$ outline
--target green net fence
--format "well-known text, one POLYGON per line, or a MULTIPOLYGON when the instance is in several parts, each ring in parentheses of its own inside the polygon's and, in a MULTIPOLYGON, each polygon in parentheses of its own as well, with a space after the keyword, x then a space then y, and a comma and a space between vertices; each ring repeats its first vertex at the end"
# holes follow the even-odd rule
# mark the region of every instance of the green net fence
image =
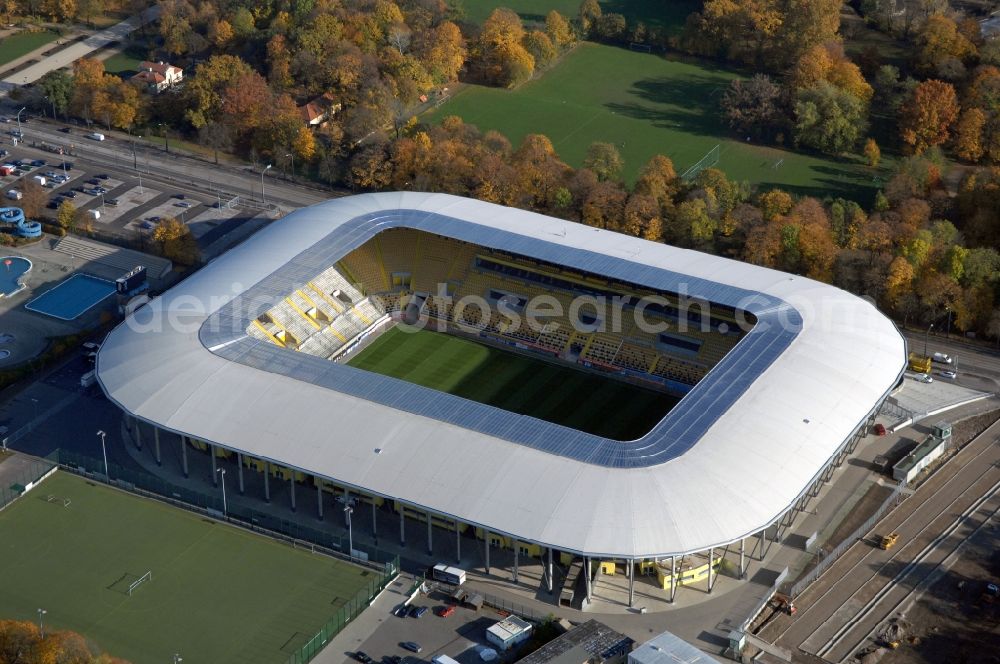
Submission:
POLYGON ((4 465, 0 475, 0 509, 2 509, 32 487, 57 465, 50 460, 32 457, 21 454, 10 455, 0 452, 0 454, 5 454, 5 458, 0 458, 4 465))

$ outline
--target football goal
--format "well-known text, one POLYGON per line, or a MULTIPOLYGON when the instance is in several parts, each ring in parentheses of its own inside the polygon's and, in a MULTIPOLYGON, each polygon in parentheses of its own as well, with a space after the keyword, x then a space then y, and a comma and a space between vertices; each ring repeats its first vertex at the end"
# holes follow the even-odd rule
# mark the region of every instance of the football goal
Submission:
POLYGON ((720 145, 717 144, 701 159, 689 168, 681 175, 681 179, 685 181, 690 181, 706 168, 710 168, 718 164, 720 159, 720 145))
POLYGON ((136 589, 144 582, 152 579, 151 572, 152 571, 148 571, 138 579, 130 583, 127 592, 130 597, 136 589))

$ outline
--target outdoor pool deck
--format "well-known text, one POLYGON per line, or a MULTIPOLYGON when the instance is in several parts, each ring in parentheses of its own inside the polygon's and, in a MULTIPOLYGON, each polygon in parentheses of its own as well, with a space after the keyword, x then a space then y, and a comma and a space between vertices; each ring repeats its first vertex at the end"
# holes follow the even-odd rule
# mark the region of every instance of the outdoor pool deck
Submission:
POLYGON ((117 288, 113 282, 78 272, 53 288, 25 304, 25 309, 66 321, 75 320, 114 293, 117 288))
POLYGON ((25 288, 24 284, 19 280, 22 276, 31 270, 33 264, 29 260, 19 257, 8 256, 0 259, 0 295, 10 297, 25 288))

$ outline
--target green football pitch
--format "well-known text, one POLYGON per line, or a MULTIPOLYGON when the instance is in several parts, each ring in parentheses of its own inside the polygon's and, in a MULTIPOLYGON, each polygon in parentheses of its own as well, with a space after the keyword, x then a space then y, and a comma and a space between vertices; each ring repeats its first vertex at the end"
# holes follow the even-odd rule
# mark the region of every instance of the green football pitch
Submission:
POLYGON ((60 471, 0 513, 0 619, 38 620, 37 609, 46 609, 45 626, 77 631, 111 654, 135 662, 169 662, 176 652, 189 662, 283 662, 374 577, 362 569, 313 554, 150 500, 138 498, 60 471), (149 570, 153 576, 128 595, 128 585, 149 570))
POLYGON ((446 334, 397 326, 383 334, 349 362, 350 366, 397 378, 485 404, 617 440, 631 440, 645 435, 677 402, 677 398, 591 373, 559 365, 446 334))
POLYGON ((745 180, 765 190, 776 186, 801 195, 842 196, 868 203, 879 185, 876 176, 884 177, 893 160, 886 158, 880 171, 871 171, 858 158, 842 159, 757 145, 733 134, 720 114, 720 98, 736 74, 700 61, 672 59, 599 44, 582 43, 547 72, 513 90, 472 85, 462 86, 452 99, 422 116, 425 122, 437 122, 454 114, 483 131, 496 130, 508 137, 516 147, 529 132, 548 135, 561 158, 574 167, 582 166, 589 144, 598 141, 614 143, 625 161, 624 180, 632 182, 651 157, 658 153, 670 156, 679 175, 703 158, 715 145, 721 146, 718 166, 732 179, 745 180))
MULTIPOLYGON (((623 15, 630 26, 640 21, 649 27, 663 30, 669 35, 680 35, 689 14, 700 9, 702 4, 698 0, 627 0, 599 0, 603 13, 618 13, 623 15)), ((543 22, 548 12, 554 9, 568 19, 577 18, 581 2, 577 0, 465 0, 463 4, 467 21, 478 24, 483 23, 494 9, 501 7, 512 9, 526 22, 535 23, 543 22)))

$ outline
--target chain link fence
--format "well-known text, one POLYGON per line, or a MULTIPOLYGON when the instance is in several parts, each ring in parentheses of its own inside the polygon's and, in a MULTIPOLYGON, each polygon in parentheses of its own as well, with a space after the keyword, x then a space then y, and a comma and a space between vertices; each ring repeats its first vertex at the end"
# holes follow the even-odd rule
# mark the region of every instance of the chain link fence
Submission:
POLYGON ((49 473, 56 468, 56 464, 46 459, 41 459, 19 454, 9 460, 3 474, 3 481, 0 485, 0 510, 21 496, 49 473))
POLYGON ((535 622, 541 622, 547 618, 549 614, 543 615, 523 605, 489 594, 483 594, 483 603, 499 611, 514 615, 535 622))
POLYGON ((872 529, 871 528, 891 509, 898 505, 907 495, 904 490, 907 486, 903 481, 896 485, 894 490, 868 519, 821 560, 789 589, 788 594, 793 598, 798 596, 845 552, 872 529))

